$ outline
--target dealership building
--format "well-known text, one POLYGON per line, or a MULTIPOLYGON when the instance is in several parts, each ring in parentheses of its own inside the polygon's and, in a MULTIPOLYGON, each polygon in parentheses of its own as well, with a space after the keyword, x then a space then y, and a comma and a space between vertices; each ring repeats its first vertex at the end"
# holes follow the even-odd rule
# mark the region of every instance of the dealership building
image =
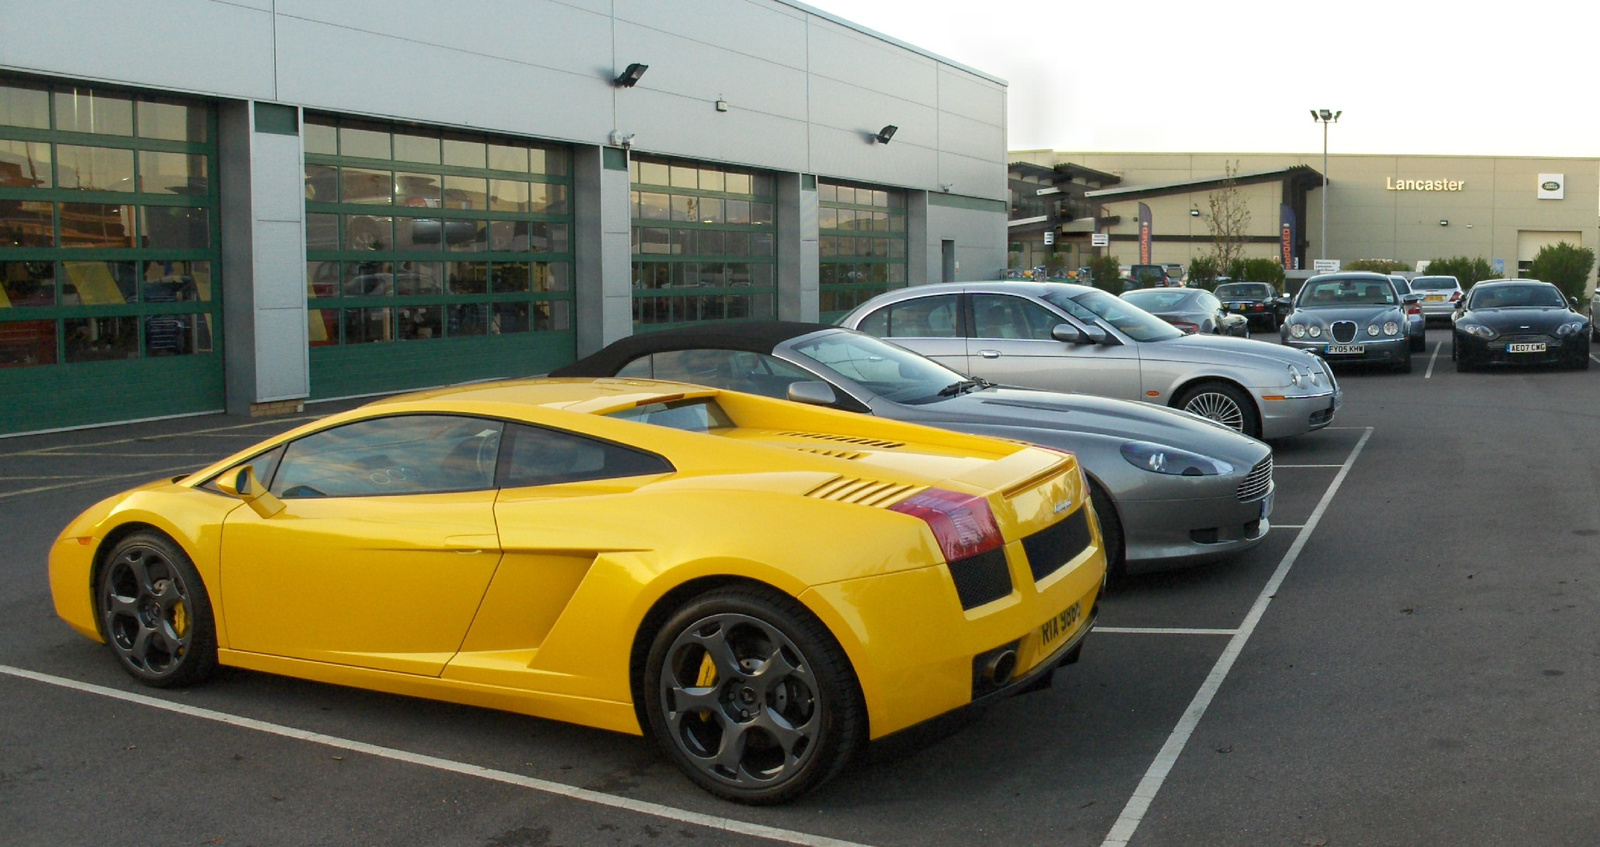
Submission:
POLYGON ((1508 277, 1525 271, 1542 246, 1564 242, 1593 249, 1600 243, 1600 158, 1332 155, 1326 163, 1327 190, 1323 198, 1323 159, 1315 155, 1141 153, 1093 153, 1036 150, 1011 153, 1012 209, 1034 198, 1025 215, 1013 212, 1009 242, 1026 267, 1050 248, 1069 252, 1074 268, 1094 254, 1095 233, 1108 245, 1100 249, 1128 264, 1140 259, 1141 213, 1148 222, 1152 263, 1184 265, 1212 251, 1211 199, 1230 185, 1250 218, 1243 232, 1246 257, 1287 259, 1288 269, 1310 270, 1318 260, 1390 259, 1415 268, 1419 262, 1452 257, 1482 258, 1508 277), (1060 197, 1056 206, 1036 201, 1060 197))
POLYGON ((573 0, 463 6, 416 0, 276 0, 28 3, 0 0, 5 20, 27 22, 0 30, 0 435, 216 411, 258 415, 300 408, 305 402, 547 371, 637 331, 707 322, 767 318, 825 320, 888 288, 949 279, 994 277, 1007 263, 1006 86, 1002 81, 789 0, 708 0, 691 4, 573 0))

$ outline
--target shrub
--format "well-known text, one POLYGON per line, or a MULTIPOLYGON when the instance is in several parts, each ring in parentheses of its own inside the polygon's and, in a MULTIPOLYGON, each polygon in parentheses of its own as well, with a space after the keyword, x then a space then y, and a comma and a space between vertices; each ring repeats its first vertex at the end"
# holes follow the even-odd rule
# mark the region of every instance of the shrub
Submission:
POLYGON ((1088 266, 1094 287, 1115 294, 1120 294, 1122 289, 1120 265, 1119 259, 1114 256, 1100 256, 1091 260, 1088 266))
MULTIPOLYGON (((1386 275, 1409 269, 1408 263, 1385 259, 1360 259, 1342 265, 1342 270, 1349 271, 1366 271, 1380 273, 1386 275)), ((1430 269, 1429 273, 1433 273, 1430 269)))
POLYGON ((1046 255, 1046 266, 1049 278, 1058 278, 1064 276, 1068 262, 1068 254, 1057 252, 1052 252, 1046 255))
POLYGON ((1281 290, 1285 276, 1282 267, 1275 259, 1253 258, 1230 263, 1230 269, 1236 272, 1230 274, 1235 281, 1268 282, 1281 290))
POLYGON ((1220 264, 1215 256, 1202 256, 1192 260, 1188 268, 1188 286, 1197 287, 1210 291, 1215 289, 1219 275, 1220 264))
POLYGON ((1435 259, 1429 262, 1425 275, 1446 275, 1456 277, 1464 291, 1476 282, 1497 277, 1488 261, 1480 257, 1471 259, 1462 256, 1445 259, 1435 259))
POLYGON ((1588 277, 1595 263, 1595 251, 1589 248, 1579 247, 1563 241, 1559 244, 1543 246, 1530 264, 1530 274, 1532 278, 1555 284, 1567 297, 1580 299, 1585 295, 1588 277))

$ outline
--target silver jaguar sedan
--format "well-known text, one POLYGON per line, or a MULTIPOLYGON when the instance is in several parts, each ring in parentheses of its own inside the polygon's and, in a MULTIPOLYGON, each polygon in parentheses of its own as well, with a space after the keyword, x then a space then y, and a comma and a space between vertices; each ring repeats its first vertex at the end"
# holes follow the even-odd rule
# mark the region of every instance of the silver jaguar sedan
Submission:
MULTIPOLYGON (((639 377, 676 380, 797 401, 959 431, 1030 442, 1076 454, 1088 477, 1091 498, 1106 542, 1108 562, 1112 570, 1133 573, 1199 563, 1242 552, 1266 537, 1274 498, 1272 450, 1267 445, 1190 414, 1143 404, 1089 396, 997 387, 959 374, 908 350, 863 333, 818 324, 754 321, 644 333, 623 339, 582 360, 551 372, 556 377, 639 377)), ((849 456, 849 445, 839 445, 839 455, 849 456)))
POLYGON ((1343 399, 1333 375, 1315 355, 1273 344, 1241 338, 1189 335, 1132 304, 1098 289, 1074 284, 996 281, 923 285, 888 292, 860 305, 839 323, 887 339, 941 362, 954 370, 1000 384, 1090 394, 1169 406, 1211 418, 1249 436, 1271 440, 1299 435, 1329 425, 1343 399))
POLYGON ((1422 299, 1420 294, 1401 295, 1386 275, 1365 272, 1349 272, 1315 276, 1307 280, 1295 297, 1293 310, 1279 330, 1285 345, 1319 355, 1330 363, 1347 362, 1382 363, 1401 373, 1410 373, 1412 350, 1406 308, 1422 299))

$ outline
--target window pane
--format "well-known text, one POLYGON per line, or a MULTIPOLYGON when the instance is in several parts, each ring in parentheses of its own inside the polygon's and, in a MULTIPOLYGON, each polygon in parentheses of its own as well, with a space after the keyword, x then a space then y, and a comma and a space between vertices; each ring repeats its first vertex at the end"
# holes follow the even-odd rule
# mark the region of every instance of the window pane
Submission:
POLYGON ((146 302, 209 302, 212 298, 210 261, 151 261, 144 264, 143 297, 146 302))
POLYGON ((140 227, 142 246, 148 248, 183 250, 187 249, 200 250, 210 247, 210 223, 208 210, 203 208, 159 206, 140 206, 142 220, 140 227))
POLYGON ((530 210, 529 202, 530 198, 529 183, 520 181, 493 179, 489 181, 489 209, 495 211, 518 211, 525 212, 530 210))
POLYGON ((181 315, 155 315, 144 318, 145 356, 150 357, 189 355, 212 352, 211 315, 185 314, 181 315))
POLYGON ((387 262, 354 262, 345 264, 342 291, 344 297, 387 296, 394 293, 394 281, 393 266, 387 262))
POLYGON ((378 159, 391 159, 390 134, 384 130, 354 126, 343 126, 338 129, 340 150, 338 155, 378 159))
POLYGON ((357 308, 343 310, 343 328, 344 344, 351 344, 392 341, 392 328, 390 322, 390 310, 386 308, 357 308))
POLYGON ((59 187, 87 190, 130 192, 134 191, 133 176, 134 151, 108 148, 58 145, 56 156, 59 187))
POLYGON ((138 302, 138 276, 135 262, 105 262, 91 261, 87 262, 63 262, 62 305, 107 306, 138 302))
POLYGON ((134 206, 114 204, 73 203, 61 203, 61 247, 134 248, 134 206))
POLYGON ((393 137, 394 159, 401 161, 437 164, 441 163, 441 142, 439 138, 408 134, 401 132, 396 132, 393 137))
POLYGON ((560 292, 568 290, 569 284, 568 264, 563 262, 548 263, 544 262, 538 262, 533 264, 533 289, 540 292, 560 292))
MULTIPOLYGON (((32 262, 0 262, 0 309, 54 306, 56 302, 54 264, 48 261, 32 262)), ((1 329, 10 324, 0 324, 1 329)))
POLYGON ((72 363, 134 359, 139 358, 138 332, 138 319, 132 316, 115 317, 64 319, 65 351, 65 362, 72 363))
POLYGON ((448 329, 450 337, 489 335, 492 315, 489 304, 475 303, 449 306, 449 325, 448 329))
POLYGON ((357 215, 343 215, 346 249, 358 251, 372 251, 389 250, 393 247, 392 216, 357 215))
POLYGON ((137 104, 138 134, 142 137, 197 143, 203 143, 207 137, 207 108, 180 103, 143 100, 137 104))
POLYGON ((725 190, 725 173, 719 170, 706 168, 699 171, 699 187, 703 190, 720 192, 725 190))
POLYGON ((128 136, 133 135, 133 103, 126 97, 97 92, 87 88, 76 88, 55 91, 55 128, 63 131, 128 136))
POLYGON ((571 329, 571 304, 563 299, 554 301, 544 301, 533 304, 533 323, 535 331, 566 331, 571 329))
POLYGON ((6 140, 0 140, 0 187, 14 188, 52 187, 52 179, 50 147, 47 143, 6 140))
POLYGON ((209 184, 207 174, 207 158, 202 155, 139 151, 139 191, 149 193, 164 193, 203 197, 209 193, 209 184))
POLYGON ((394 175, 390 172, 346 167, 341 169, 341 202, 353 204, 391 204, 393 199, 394 175))
POLYGON ((503 423, 495 420, 463 416, 413 415, 366 420, 314 433, 289 444, 272 482, 271 492, 283 498, 412 494, 492 488, 503 423))
POLYGON ((337 155, 337 129, 333 126, 314 122, 309 116, 303 126, 305 152, 324 155, 337 155))
POLYGON ((330 214, 319 214, 307 213, 306 218, 306 246, 308 250, 339 250, 338 225, 339 216, 330 214))
POLYGON ((330 298, 339 296, 341 275, 341 266, 338 262, 326 261, 312 261, 307 263, 307 298, 330 298))
POLYGON ((0 368, 56 364, 57 351, 56 322, 52 320, 36 321, 0 322, 0 368))
POLYGON ((21 201, 11 202, 0 202, 0 247, 49 247, 54 245, 54 235, 52 215, 53 204, 47 202, 21 201))
POLYGON ((522 147, 494 144, 488 144, 488 168, 494 170, 512 171, 526 173, 529 169, 529 161, 527 148, 522 147))
POLYGON ((750 223, 754 225, 771 226, 774 222, 774 207, 772 203, 762 202, 753 202, 751 205, 751 216, 750 223))
POLYGON ((567 204, 567 187, 563 185, 542 183, 533 183, 531 189, 529 211, 548 214, 564 214, 568 211, 567 204))
POLYGON ((530 170, 534 173, 541 173, 554 176, 566 176, 569 172, 569 155, 566 150, 552 149, 535 149, 530 150, 530 170))
POLYGON ((485 210, 488 206, 488 196, 487 179, 445 175, 444 182, 443 204, 445 208, 475 210, 485 210))
POLYGON ((309 346, 315 347, 337 345, 339 341, 339 331, 338 318, 341 311, 334 309, 310 309, 308 313, 308 334, 309 346))
POLYGON ((395 219, 396 225, 396 248, 402 250, 439 251, 442 245, 441 220, 436 218, 419 218, 399 217, 395 219))
POLYGON ((404 296, 427 295, 435 295, 443 292, 443 281, 440 262, 401 262, 394 276, 394 286, 398 294, 404 296))
POLYGON ((43 86, 35 86, 24 83, 0 83, 0 125, 38 129, 49 129, 49 95, 43 86))
POLYGON ((445 224, 448 250, 455 252, 487 251, 489 234, 488 227, 489 222, 481 220, 446 220, 445 224))
POLYGON ((531 280, 530 265, 521 263, 495 263, 492 268, 491 291, 495 293, 525 293, 531 291, 531 280))
POLYGON ((428 340, 443 337, 442 314, 442 306, 412 306, 398 309, 399 325, 399 337, 403 340, 428 340))
POLYGON ((670 184, 670 169, 668 165, 662 163, 648 162, 639 162, 639 175, 638 182, 643 185, 666 186, 670 184))
POLYGON ((750 174, 730 173, 725 177, 726 192, 734 194, 742 194, 746 195, 751 194, 752 184, 752 180, 750 174))
POLYGON ((512 303, 496 303, 491 305, 492 316, 491 333, 496 334, 523 333, 530 331, 530 311, 528 302, 516 302, 512 303))
POLYGON ((670 165, 670 178, 672 187, 693 189, 698 187, 698 172, 696 168, 676 165, 670 165))
POLYGON ((482 169, 486 167, 487 160, 485 143, 481 141, 460 140, 447 138, 443 142, 443 156, 445 165, 461 167, 482 169))
POLYGON ((305 198, 307 202, 338 203, 338 169, 331 166, 308 164, 304 168, 305 180, 305 198))
POLYGON ((398 173, 395 176, 396 205, 420 208, 438 208, 442 203, 441 177, 432 174, 398 173))
POLYGON ((488 292, 489 265, 485 262, 446 262, 446 289, 449 294, 483 294, 488 292))
POLYGON ((671 198, 665 194, 649 192, 640 192, 640 204, 641 218, 648 220, 666 220, 671 217, 670 210, 671 198))

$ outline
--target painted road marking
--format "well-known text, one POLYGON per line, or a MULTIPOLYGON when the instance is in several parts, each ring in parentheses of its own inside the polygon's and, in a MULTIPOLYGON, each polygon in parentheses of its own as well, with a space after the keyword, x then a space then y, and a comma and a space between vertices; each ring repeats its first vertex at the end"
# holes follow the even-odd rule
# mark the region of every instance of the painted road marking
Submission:
POLYGON ((0 664, 0 674, 264 733, 433 769, 517 786, 581 801, 716 830, 809 847, 865 847, 857 843, 678 809, 660 804, 632 799, 463 762, 386 747, 198 707, 26 670, 0 664))
MULTIPOLYGON (((106 446, 154 441, 255 428, 299 421, 317 420, 321 415, 302 415, 298 416, 264 419, 245 424, 216 427, 185 432, 165 433, 97 442, 96 446, 106 446)), ((61 451, 80 449, 85 445, 73 444, 0 454, 0 458, 19 456, 62 455, 61 451)))
POLYGON ((1133 837, 1149 808, 1215 695, 1331 502, 1373 432, 1369 426, 1345 461, 1343 468, 1332 481, 1309 519, 1294 541, 1236 633, 1231 639, 1187 709, 1143 777, 1114 825, 1102 843, 1102 847, 1125 847, 1133 837))
POLYGON ((1273 469, 1335 469, 1343 467, 1341 464, 1275 464, 1273 469))
POLYGON ((26 495, 96 484, 100 482, 122 480, 137 478, 157 479, 163 477, 169 477, 180 472, 187 474, 199 469, 210 462, 203 462, 170 468, 146 470, 130 473, 107 475, 98 475, 80 480, 13 491, 0 492, 0 500, 26 495))
POLYGON ((1150 628, 1106 627, 1096 626, 1092 631, 1097 634, 1143 634, 1166 635, 1215 635, 1232 636, 1238 634, 1236 629, 1174 628, 1150 628))
POLYGON ((1431 378, 1439 353, 1444 343, 1441 341, 1436 344, 1426 372, 1424 376, 1425 380, 1431 378))

